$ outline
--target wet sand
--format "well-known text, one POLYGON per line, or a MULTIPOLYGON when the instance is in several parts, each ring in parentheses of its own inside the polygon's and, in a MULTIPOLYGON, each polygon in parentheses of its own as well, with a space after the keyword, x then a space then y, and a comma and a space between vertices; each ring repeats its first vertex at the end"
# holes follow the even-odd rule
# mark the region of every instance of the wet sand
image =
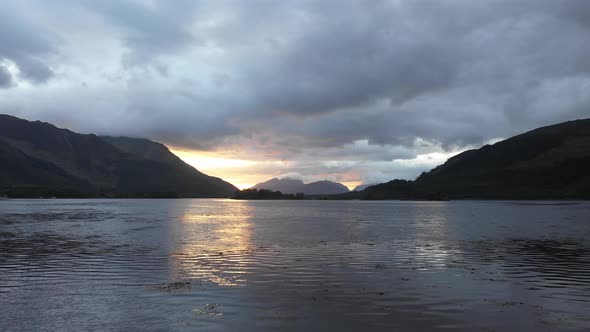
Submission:
POLYGON ((243 331, 304 330, 391 330, 586 331, 590 329, 590 203, 580 202, 419 202, 164 200, 8 200, 0 202, 0 326, 10 327, 6 331, 138 330, 149 331, 243 331))

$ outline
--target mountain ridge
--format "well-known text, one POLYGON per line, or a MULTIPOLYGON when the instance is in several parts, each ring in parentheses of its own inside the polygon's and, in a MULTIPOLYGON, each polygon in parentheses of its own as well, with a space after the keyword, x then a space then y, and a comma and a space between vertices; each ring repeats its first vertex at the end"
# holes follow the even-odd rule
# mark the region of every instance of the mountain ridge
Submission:
POLYGON ((279 191, 284 194, 291 194, 302 193, 305 195, 323 195, 340 194, 349 192, 349 189, 341 183, 334 182, 327 180, 315 181, 307 184, 300 180, 288 178, 281 179, 273 178, 264 182, 258 183, 250 189, 256 189, 258 190, 263 189, 275 191, 279 191))
POLYGON ((237 188, 221 179, 208 176, 198 171, 175 156, 162 144, 148 140, 123 137, 117 138, 102 138, 92 134, 81 134, 40 121, 30 121, 7 115, 0 114, 0 161, 4 161, 0 166, 0 191, 15 196, 28 196, 35 197, 48 195, 61 196, 169 197, 229 197, 237 188))
POLYGON ((481 199, 590 199, 590 119, 579 119, 537 128, 491 145, 486 145, 478 149, 469 150, 450 158, 444 163, 420 175, 415 181, 395 180, 369 187, 359 196, 366 199, 464 199, 468 198, 481 199))

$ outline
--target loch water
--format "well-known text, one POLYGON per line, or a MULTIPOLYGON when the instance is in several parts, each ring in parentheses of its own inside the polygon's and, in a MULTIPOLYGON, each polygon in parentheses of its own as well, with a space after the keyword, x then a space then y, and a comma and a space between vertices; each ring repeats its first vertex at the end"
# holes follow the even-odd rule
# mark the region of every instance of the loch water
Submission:
POLYGON ((246 201, 203 199, 152 200, 0 200, 0 331, 390 331, 395 330, 590 331, 590 202, 464 201, 436 202, 389 201, 246 201))

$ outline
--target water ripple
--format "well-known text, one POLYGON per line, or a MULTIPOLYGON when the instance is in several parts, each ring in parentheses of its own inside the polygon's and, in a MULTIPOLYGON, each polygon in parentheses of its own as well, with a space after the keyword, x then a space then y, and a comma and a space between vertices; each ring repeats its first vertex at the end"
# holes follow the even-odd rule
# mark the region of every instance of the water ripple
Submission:
POLYGON ((43 201, 12 201, 4 204, 0 217, 0 295, 0 324, 16 326, 18 330, 102 330, 139 329, 149 331, 172 330, 300 330, 304 328, 352 330, 428 329, 441 330, 505 329, 508 321, 513 330, 590 329, 590 257, 586 205, 460 203, 456 204, 341 202, 243 202, 204 200, 166 201, 132 200, 91 202, 82 200, 48 204, 43 201), (556 234, 538 231, 540 226, 556 234), (481 220, 473 228, 474 216, 481 220), (112 322, 107 326, 97 324, 105 321, 112 322))

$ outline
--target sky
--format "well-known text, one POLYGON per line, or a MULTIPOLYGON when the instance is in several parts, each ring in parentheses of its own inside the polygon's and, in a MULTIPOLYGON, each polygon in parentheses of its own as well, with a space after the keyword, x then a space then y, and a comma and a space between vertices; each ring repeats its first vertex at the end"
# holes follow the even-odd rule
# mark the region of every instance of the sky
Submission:
POLYGON ((590 116, 590 1, 582 0, 460 0, 286 1, 264 0, 205 1, 191 0, 40 0, 0 1, 0 112, 31 120, 41 120, 82 133, 143 137, 164 143, 179 156, 203 172, 226 179, 242 189, 274 177, 290 177, 310 181, 328 179, 349 185, 384 182, 395 178, 412 179, 455 154, 544 125, 590 116))

